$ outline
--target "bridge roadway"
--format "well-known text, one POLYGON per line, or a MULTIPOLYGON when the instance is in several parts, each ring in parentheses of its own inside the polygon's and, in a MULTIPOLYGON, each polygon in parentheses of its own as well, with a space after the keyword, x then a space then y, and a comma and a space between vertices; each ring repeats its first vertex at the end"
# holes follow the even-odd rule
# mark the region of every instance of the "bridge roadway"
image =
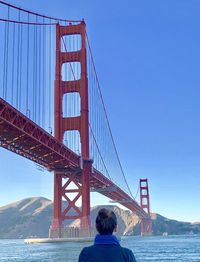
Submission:
MULTIPOLYGON (((67 177, 67 172, 76 172, 76 178, 79 183, 81 180, 81 164, 82 160, 81 157, 68 148, 39 126, 0 97, 0 146, 6 149, 37 163, 50 171, 65 173, 67 177)), ((92 191, 98 192, 116 202, 118 202, 135 213, 141 218, 149 218, 148 214, 143 210, 135 200, 108 178, 96 169, 92 167, 92 173, 90 177, 90 187, 92 191)))

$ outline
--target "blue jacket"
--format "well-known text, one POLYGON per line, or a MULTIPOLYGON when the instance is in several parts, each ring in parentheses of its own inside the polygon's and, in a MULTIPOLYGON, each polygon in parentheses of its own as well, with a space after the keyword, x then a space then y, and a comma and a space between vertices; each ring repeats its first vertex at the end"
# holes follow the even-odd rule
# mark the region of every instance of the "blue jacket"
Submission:
POLYGON ((95 238, 94 245, 87 247, 83 248, 83 249, 80 254, 79 258, 79 262, 136 262, 136 260, 131 250, 120 246, 119 242, 115 236, 111 235, 97 235, 95 238))

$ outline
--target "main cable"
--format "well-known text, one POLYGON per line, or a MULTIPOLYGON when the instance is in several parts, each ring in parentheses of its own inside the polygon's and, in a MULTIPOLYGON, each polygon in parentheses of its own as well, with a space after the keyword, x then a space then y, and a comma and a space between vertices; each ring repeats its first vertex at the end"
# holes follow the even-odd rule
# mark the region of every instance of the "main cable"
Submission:
POLYGON ((93 66, 95 75, 96 77, 97 85, 99 92, 103 107, 106 118, 106 119, 108 126, 111 137, 111 138, 114 148, 118 161, 121 171, 125 181, 127 187, 130 194, 133 198, 134 200, 134 197, 131 191, 125 176, 119 156, 118 152, 117 151, 116 144, 115 144, 113 135, 111 129, 107 113, 103 99, 102 92, 101 92, 99 80, 97 74, 96 68, 95 66, 93 57, 89 40, 87 32, 86 33, 86 39, 87 41, 90 54, 93 66))
POLYGON ((31 22, 27 21, 29 22, 24 21, 20 21, 8 19, 0 18, 0 22, 4 22, 18 24, 30 25, 39 26, 47 26, 51 25, 54 26, 58 23, 47 23, 31 22))
POLYGON ((0 1, 0 4, 5 5, 14 9, 20 10, 20 11, 28 13, 33 15, 37 15, 36 16, 45 18, 57 21, 65 22, 69 22, 70 24, 70 22, 75 23, 81 22, 81 20, 75 20, 61 19, 53 17, 40 14, 39 13, 30 11, 16 6, 8 3, 4 1, 0 1))

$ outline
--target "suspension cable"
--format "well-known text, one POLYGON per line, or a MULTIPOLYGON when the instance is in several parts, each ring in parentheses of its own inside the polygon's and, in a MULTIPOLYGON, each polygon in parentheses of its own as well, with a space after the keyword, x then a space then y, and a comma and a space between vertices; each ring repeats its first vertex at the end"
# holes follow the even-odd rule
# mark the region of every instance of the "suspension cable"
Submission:
POLYGON ((81 22, 81 20, 73 20, 61 19, 53 17, 40 14, 36 12, 34 12, 18 7, 3 1, 0 1, 0 4, 2 4, 10 7, 21 11, 24 12, 34 15, 36 15, 36 16, 45 18, 57 21, 65 22, 69 22, 76 23, 81 22))
POLYGON ((135 199, 137 198, 139 192, 140 186, 139 182, 138 184, 138 187, 136 192, 135 199))
MULTIPOLYGON (((42 50, 43 54, 43 67, 42 71, 44 72, 42 72, 43 78, 43 105, 42 114, 43 118, 42 116, 43 123, 42 121, 43 129, 45 126, 45 121, 46 117, 45 110, 45 95, 46 87, 45 89, 46 85, 45 71, 46 63, 45 65, 46 59, 45 54, 45 50, 46 34, 46 27, 43 27, 43 52, 42 50)), ((43 22, 44 24, 45 19, 43 16, 43 22)))
MULTIPOLYGON (((20 27, 18 27, 17 36, 17 89, 16 102, 16 106, 18 110, 19 100, 19 71, 20 55, 20 27)), ((20 22, 20 9, 18 12, 18 19, 20 22)))
POLYGON ((19 110, 21 110, 21 103, 22 97, 21 93, 22 89, 22 65, 23 67, 22 58, 23 53, 22 51, 23 41, 22 37, 23 39, 23 26, 24 25, 20 24, 20 59, 19 57, 20 61, 19 59, 20 63, 19 61, 20 68, 19 75, 19 91, 20 89, 19 96, 19 110))
MULTIPOLYGON (((49 27, 49 69, 48 67, 49 71, 49 106, 48 104, 49 108, 49 130, 52 135, 51 119, 51 37, 52 39, 51 32, 51 27, 49 27)), ((51 22, 51 19, 50 20, 51 22)))
POLYGON ((15 24, 13 24, 13 35, 12 50, 12 83, 11 98, 11 102, 13 105, 14 91, 14 70, 15 66, 13 65, 15 65, 14 61, 15 55, 14 56, 15 52, 15 24))
POLYGON ((110 179, 111 180, 112 180, 107 169, 106 165, 104 161, 101 153, 98 145, 95 137, 91 126, 89 122, 89 125, 92 135, 94 139, 94 141, 98 151, 103 164, 108 176, 110 179))
MULTIPOLYGON (((26 77, 27 78, 26 85, 26 115, 28 115, 29 109, 28 110, 29 104, 29 27, 28 25, 27 36, 27 62, 26 60, 27 64, 26 69, 27 70, 26 74, 27 72, 26 77)), ((29 21, 29 12, 28 14, 28 23, 29 21)))
MULTIPOLYGON (((7 36, 6 43, 6 70, 5 85, 5 100, 7 97, 7 88, 8 82, 7 84, 8 80, 8 60, 9 44, 9 23, 7 23, 7 34, 6 38, 7 36)), ((10 9, 8 6, 8 13, 7 15, 9 20, 10 13, 10 9)))
POLYGON ((111 129, 107 113, 103 99, 102 92, 101 92, 99 80, 97 74, 96 68, 95 66, 93 57, 90 44, 89 41, 89 39, 86 31, 86 38, 88 45, 91 58, 93 66, 96 79, 97 83, 97 85, 99 92, 103 107, 106 119, 108 126, 109 131, 111 136, 111 138, 114 148, 118 161, 121 171, 125 181, 127 187, 131 196, 134 198, 131 191, 126 179, 119 156, 114 139, 111 129))
POLYGON ((9 23, 22 24, 28 25, 41 26, 47 26, 51 25, 54 26, 58 23, 49 23, 33 22, 22 21, 12 20, 8 19, 0 18, 0 22, 5 22, 9 23))
POLYGON ((4 56, 3 61, 4 59, 3 68, 3 96, 5 100, 5 86, 6 70, 6 57, 7 41, 7 23, 5 23, 4 32, 4 50, 3 48, 4 52, 4 56))

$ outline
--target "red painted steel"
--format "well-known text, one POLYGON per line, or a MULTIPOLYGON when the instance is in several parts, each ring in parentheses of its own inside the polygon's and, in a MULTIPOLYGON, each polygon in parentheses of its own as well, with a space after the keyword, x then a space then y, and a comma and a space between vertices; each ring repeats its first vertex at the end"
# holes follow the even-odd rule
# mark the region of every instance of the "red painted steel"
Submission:
POLYGON ((150 214, 150 207, 149 194, 148 183, 148 179, 140 179, 140 205, 143 210, 148 214, 148 217, 143 217, 141 221, 141 235, 151 235, 152 233, 152 222, 150 214))
POLYGON ((76 25, 60 26, 62 25, 57 24, 56 29, 56 71, 54 87, 54 122, 55 138, 59 140, 62 144, 65 131, 73 130, 79 131, 81 144, 81 153, 83 161, 82 171, 81 169, 78 174, 80 178, 78 184, 76 181, 77 172, 71 172, 59 173, 55 172, 54 185, 54 216, 52 226, 52 230, 58 230, 62 229, 64 219, 68 218, 72 218, 70 214, 71 210, 75 211, 76 215, 73 214, 73 218, 78 218, 81 219, 81 226, 84 228, 90 228, 90 179, 92 164, 89 158, 89 143, 88 104, 88 91, 87 68, 86 52, 85 29, 85 24, 83 20, 80 24, 76 25), (63 98, 64 94, 71 93, 73 92, 79 93, 80 97, 81 105, 80 104, 81 109, 80 116, 76 117, 63 117, 62 113, 63 111, 63 98), (74 62, 80 62, 81 74, 80 80, 68 81, 62 81, 62 65, 65 63, 71 63, 74 62), (77 51, 69 52, 65 49, 65 53, 61 51, 61 43, 63 36, 69 35, 73 35, 75 34, 79 34, 81 38, 81 49, 77 51), (62 200, 63 196, 68 202, 68 207, 63 210, 62 205, 62 200), (82 210, 79 209, 76 204, 78 199, 82 199, 82 210), (78 193, 72 200, 68 195, 71 193, 78 193), (67 184, 66 182, 64 190, 62 186, 63 181, 67 176, 67 184), (72 185, 76 187, 76 189, 68 189, 72 185))
POLYGON ((17 110, 1 98, 0 99, 0 146, 27 158, 46 168, 50 171, 55 170, 59 171, 75 170, 80 169, 80 157, 72 151, 57 140, 51 135, 17 110))

